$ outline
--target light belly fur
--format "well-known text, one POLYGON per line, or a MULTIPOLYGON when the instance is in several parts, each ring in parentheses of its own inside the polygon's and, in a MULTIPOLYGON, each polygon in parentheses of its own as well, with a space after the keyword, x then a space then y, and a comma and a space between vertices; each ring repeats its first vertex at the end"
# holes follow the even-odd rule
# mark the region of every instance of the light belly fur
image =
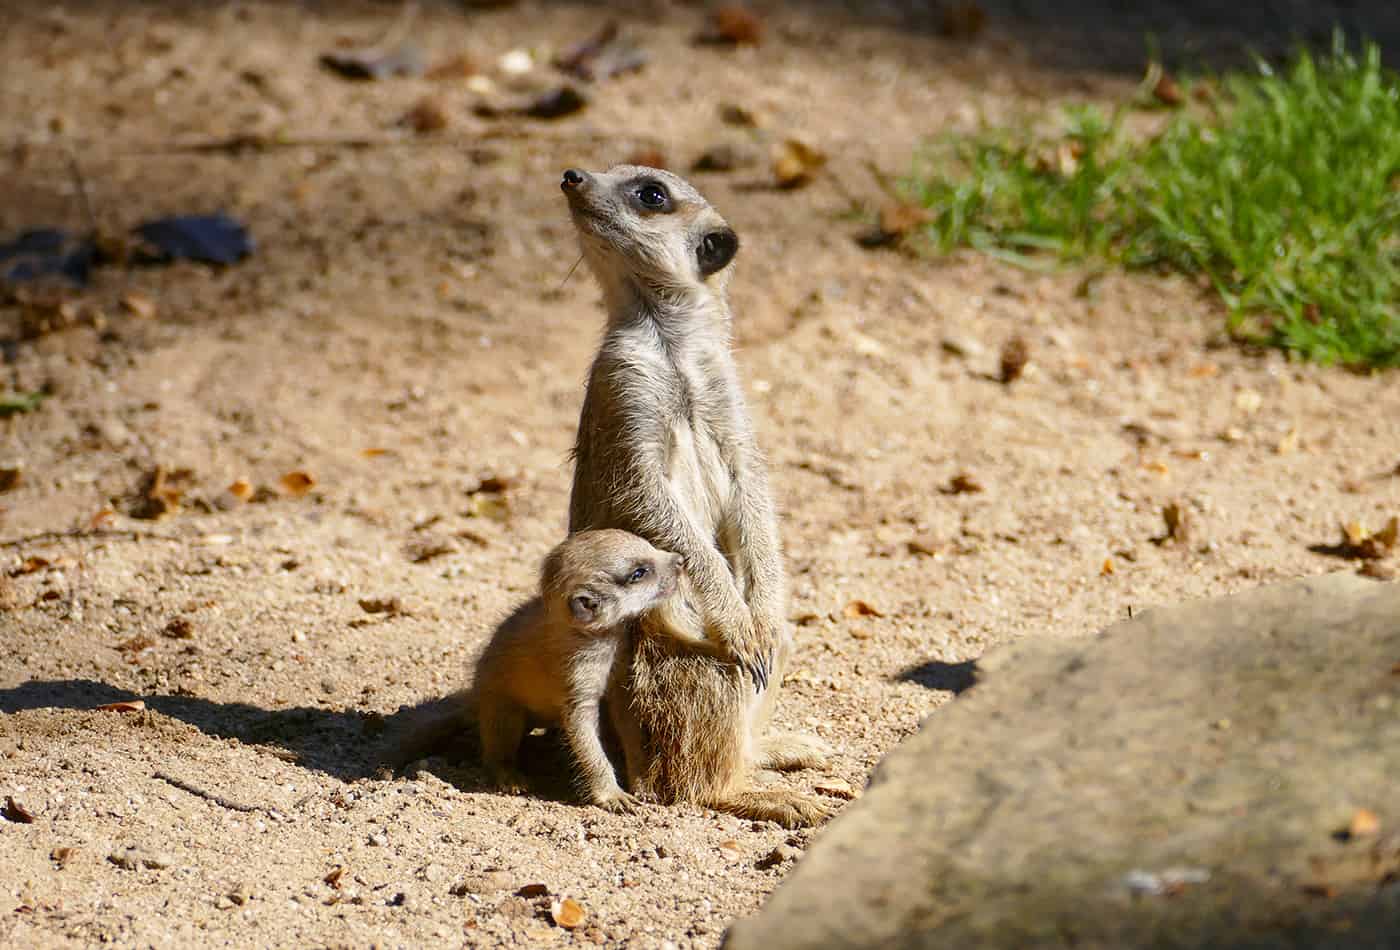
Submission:
POLYGON ((695 527, 702 536, 712 541, 730 559, 722 544, 721 529, 731 492, 730 478, 716 442, 705 434, 697 435, 690 425, 682 421, 673 427, 673 441, 669 458, 669 481, 695 527))

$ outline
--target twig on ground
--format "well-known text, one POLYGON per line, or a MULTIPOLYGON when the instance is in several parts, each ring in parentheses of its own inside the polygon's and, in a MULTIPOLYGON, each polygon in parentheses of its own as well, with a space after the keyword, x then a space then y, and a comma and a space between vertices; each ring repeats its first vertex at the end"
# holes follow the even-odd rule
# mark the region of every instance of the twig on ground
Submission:
POLYGON ((68 540, 97 539, 116 539, 136 541, 147 540, 157 540, 175 543, 182 543, 182 539, 162 534, 125 529, 102 530, 72 529, 64 531, 47 531, 10 539, 0 539, 0 548, 19 547, 29 544, 68 540))
POLYGON ((230 800, 225 797, 168 774, 163 771, 155 771, 154 777, 197 797, 202 798, 222 807, 232 810, 247 813, 265 812, 269 809, 230 800))

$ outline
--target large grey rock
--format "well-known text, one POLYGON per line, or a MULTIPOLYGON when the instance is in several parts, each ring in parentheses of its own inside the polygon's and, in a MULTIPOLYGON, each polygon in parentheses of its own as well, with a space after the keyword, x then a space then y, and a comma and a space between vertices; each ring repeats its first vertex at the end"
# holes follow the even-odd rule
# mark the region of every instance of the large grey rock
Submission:
POLYGON ((1400 586, 1336 574, 1278 585, 1234 597, 1145 613, 1086 640, 1018 643, 985 657, 976 686, 930 717, 922 730, 881 763, 866 794, 826 830, 757 917, 734 924, 724 943, 729 950, 872 947, 1018 948, 1400 948, 1400 586))

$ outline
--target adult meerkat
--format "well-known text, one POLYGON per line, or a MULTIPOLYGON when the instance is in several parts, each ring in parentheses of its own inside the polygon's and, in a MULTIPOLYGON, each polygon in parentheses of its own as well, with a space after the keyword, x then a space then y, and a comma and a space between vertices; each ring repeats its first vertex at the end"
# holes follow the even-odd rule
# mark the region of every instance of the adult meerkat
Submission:
POLYGON ((595 175, 570 168, 561 181, 585 258, 602 288, 609 321, 590 374, 574 453, 576 465, 570 507, 570 531, 620 528, 683 556, 704 637, 731 656, 729 661, 656 637, 638 640, 632 660, 631 699, 649 744, 646 785, 664 799, 690 801, 791 826, 813 822, 827 815, 826 805, 804 795, 747 787, 750 767, 796 768, 824 762, 822 743, 803 735, 763 735, 793 642, 785 621, 785 578, 774 507, 730 349, 730 315, 725 290, 739 240, 727 223, 689 183, 663 170, 623 165, 595 175))
POLYGON ((439 747, 474 719, 479 729, 484 764, 499 787, 520 790, 525 784, 515 769, 516 753, 528 727, 560 725, 577 764, 583 794, 594 804, 614 812, 633 812, 639 801, 620 786, 603 746, 599 708, 604 698, 626 760, 629 785, 639 784, 645 767, 642 734, 621 687, 633 643, 661 635, 686 640, 691 650, 708 651, 697 621, 684 603, 682 557, 656 548, 639 537, 618 529, 576 532, 549 553, 542 564, 539 595, 523 604, 498 627, 476 662, 472 687, 449 698, 446 709, 411 727, 407 740, 396 742, 396 761, 411 761, 439 747))

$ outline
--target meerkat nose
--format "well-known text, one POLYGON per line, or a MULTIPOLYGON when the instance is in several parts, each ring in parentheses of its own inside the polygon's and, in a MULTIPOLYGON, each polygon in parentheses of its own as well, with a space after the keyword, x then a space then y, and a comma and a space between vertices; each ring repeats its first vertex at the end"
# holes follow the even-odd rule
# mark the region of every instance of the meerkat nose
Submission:
POLYGON ((578 170, 570 168, 564 171, 561 186, 563 190, 568 191, 578 187, 585 182, 586 175, 578 170))

